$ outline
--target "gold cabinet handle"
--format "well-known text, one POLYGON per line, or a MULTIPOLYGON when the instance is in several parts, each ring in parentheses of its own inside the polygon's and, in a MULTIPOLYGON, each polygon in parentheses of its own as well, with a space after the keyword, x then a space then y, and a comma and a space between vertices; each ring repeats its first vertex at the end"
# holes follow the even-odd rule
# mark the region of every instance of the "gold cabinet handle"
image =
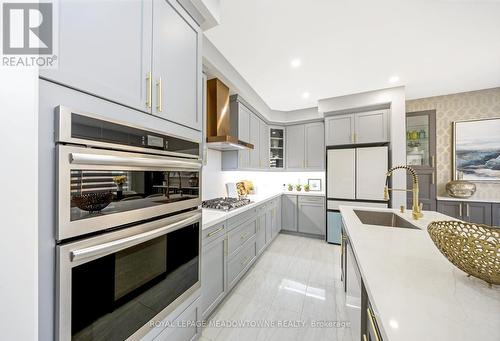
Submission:
POLYGON ((146 106, 149 110, 151 108, 152 104, 152 79, 151 72, 148 72, 146 78, 146 106))
POLYGON ((375 323, 374 319, 374 315, 369 306, 367 309, 367 314, 372 328, 374 333, 375 339, 376 341, 380 341, 380 338, 379 338, 377 329, 375 323))
POLYGON ((466 216, 469 217, 470 215, 470 207, 468 203, 466 203, 466 216))
POLYGON ((224 226, 221 226, 221 227, 207 234, 207 237, 210 237, 214 235, 223 230, 224 230, 224 226))
POLYGON ((355 133, 353 133, 353 142, 356 143, 357 139, 357 134, 355 133))
POLYGON ((435 183, 435 175, 434 171, 432 171, 431 180, 431 184, 434 185, 435 183))
POLYGON ((162 81, 161 76, 156 83, 157 91, 157 104, 156 108, 158 112, 162 112, 162 81))
POLYGON ((462 217, 463 213, 463 208, 462 203, 459 203, 459 213, 462 217))
POLYGON ((435 166, 435 157, 433 154, 431 157, 431 167, 434 168, 435 166))
POLYGON ((228 253, 228 238, 227 236, 224 240, 224 253, 227 257, 228 253))
POLYGON ((366 334, 363 334, 363 341, 368 341, 366 334))

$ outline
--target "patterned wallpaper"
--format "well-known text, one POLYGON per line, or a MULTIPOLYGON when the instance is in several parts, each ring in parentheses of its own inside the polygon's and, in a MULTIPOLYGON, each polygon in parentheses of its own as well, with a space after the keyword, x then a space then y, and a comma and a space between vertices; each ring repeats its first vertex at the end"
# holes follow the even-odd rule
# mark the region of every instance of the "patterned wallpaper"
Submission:
MULTIPOLYGON (((452 121, 482 118, 500 117, 500 88, 489 89, 455 94, 411 100, 406 101, 406 111, 410 112, 426 110, 436 110, 436 129, 437 139, 436 143, 437 153, 436 159, 437 173, 437 187, 438 195, 446 195, 445 185, 452 177, 452 121)), ((500 199, 500 184, 494 184, 476 183, 477 191, 473 198, 490 199, 500 199)))

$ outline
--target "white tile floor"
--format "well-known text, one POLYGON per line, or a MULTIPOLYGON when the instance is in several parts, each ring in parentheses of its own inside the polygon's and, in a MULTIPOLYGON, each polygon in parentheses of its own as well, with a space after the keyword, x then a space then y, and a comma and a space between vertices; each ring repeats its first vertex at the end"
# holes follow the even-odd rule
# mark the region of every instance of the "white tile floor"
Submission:
POLYGON ((204 329, 201 337, 201 341, 223 341, 227 340, 248 341, 272 341, 277 340, 296 341, 309 340, 320 341, 324 340, 351 341, 350 327, 331 326, 322 328, 311 326, 311 322, 318 321, 348 322, 344 308, 344 298, 340 276, 340 247, 316 239, 280 234, 219 307, 211 316, 211 324, 204 329), (244 325, 240 327, 232 327, 237 323, 267 323, 267 326, 244 325), (298 323, 294 326, 275 326, 281 321, 285 323, 298 323), (231 327, 214 326, 215 323, 232 323, 231 327))

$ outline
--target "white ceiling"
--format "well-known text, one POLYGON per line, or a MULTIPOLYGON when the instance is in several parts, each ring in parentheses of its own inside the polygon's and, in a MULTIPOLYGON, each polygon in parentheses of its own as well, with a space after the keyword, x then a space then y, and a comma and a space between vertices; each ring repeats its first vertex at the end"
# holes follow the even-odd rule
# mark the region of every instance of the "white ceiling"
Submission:
POLYGON ((407 98, 418 98, 500 86, 500 0, 332 0, 221 0, 221 24, 205 32, 208 38, 221 52, 272 109, 285 111, 315 106, 320 99, 401 85, 406 85, 407 98), (293 69, 289 64, 293 58, 301 58, 302 66, 293 69), (399 82, 390 83, 389 78, 395 75, 399 76, 399 82), (304 92, 311 93, 308 99, 301 98, 304 92))

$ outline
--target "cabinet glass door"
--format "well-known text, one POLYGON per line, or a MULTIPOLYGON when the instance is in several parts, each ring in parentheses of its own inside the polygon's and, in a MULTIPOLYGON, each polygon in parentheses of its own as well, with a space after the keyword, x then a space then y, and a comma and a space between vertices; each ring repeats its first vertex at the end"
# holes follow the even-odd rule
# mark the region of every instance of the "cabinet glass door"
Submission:
POLYGON ((406 137, 407 164, 414 166, 431 166, 431 159, 429 142, 430 128, 429 116, 425 114, 421 115, 415 116, 407 116, 406 121, 407 126, 406 131, 407 139, 406 137))
POLYGON ((284 168, 284 129, 280 128, 270 128, 270 168, 284 168))

